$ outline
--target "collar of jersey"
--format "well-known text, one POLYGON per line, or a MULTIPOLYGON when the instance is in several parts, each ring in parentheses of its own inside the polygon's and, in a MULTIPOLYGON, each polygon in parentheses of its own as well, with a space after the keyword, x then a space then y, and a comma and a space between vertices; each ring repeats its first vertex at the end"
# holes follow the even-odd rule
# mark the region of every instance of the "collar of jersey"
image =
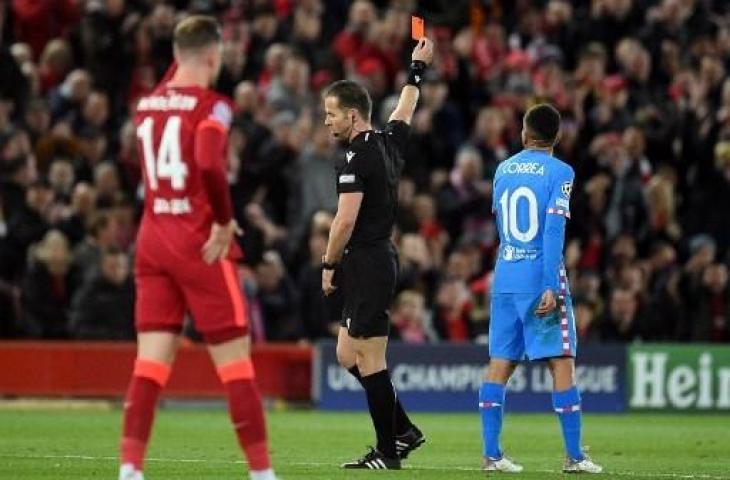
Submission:
POLYGON ((369 133, 371 133, 375 131, 373 129, 369 129, 369 130, 359 132, 355 137, 351 140, 349 145, 351 146, 363 136, 369 133))

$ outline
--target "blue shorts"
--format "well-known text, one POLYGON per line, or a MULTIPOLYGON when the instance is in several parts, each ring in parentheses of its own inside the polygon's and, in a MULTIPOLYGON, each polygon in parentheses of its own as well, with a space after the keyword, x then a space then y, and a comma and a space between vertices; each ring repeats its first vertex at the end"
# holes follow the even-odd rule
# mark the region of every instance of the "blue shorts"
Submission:
POLYGON ((542 294, 513 293, 509 294, 493 294, 491 301, 491 317, 489 331, 489 357, 515 361, 520 361, 524 359, 535 360, 557 357, 576 357, 576 341, 575 322, 571 296, 557 296, 558 308, 553 312, 543 317, 537 317, 534 312, 539 304, 542 294))

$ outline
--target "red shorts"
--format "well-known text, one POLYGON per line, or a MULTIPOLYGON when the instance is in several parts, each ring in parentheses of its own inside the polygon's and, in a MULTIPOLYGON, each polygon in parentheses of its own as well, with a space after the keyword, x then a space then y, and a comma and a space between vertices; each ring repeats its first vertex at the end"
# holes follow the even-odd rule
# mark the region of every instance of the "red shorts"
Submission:
POLYGON ((191 314, 196 328, 203 336, 207 343, 221 343, 247 334, 248 328, 247 308, 245 298, 242 294, 235 264, 230 259, 209 265, 205 263, 200 255, 183 259, 176 255, 167 255, 164 248, 145 249, 141 244, 135 261, 136 295, 135 315, 137 332, 160 331, 181 332, 186 311, 191 314))

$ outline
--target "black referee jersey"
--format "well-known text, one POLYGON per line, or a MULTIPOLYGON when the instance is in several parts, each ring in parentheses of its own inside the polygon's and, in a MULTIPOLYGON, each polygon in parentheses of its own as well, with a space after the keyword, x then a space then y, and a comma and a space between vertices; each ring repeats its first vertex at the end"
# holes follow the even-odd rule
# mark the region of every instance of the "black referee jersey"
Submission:
POLYGON ((337 193, 363 192, 363 199, 351 237, 348 245, 352 247, 377 245, 387 243, 390 238, 396 217, 398 202, 398 185, 405 161, 405 152, 411 126, 400 120, 388 122, 382 131, 370 130, 360 133, 352 140, 343 157, 336 164, 337 179, 337 193))

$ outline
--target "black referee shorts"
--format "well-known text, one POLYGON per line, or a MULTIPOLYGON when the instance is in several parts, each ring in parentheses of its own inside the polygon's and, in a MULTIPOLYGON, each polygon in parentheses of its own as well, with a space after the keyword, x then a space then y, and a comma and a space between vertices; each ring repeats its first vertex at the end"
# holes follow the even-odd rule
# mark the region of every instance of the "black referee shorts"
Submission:
POLYGON ((347 328, 350 336, 354 338, 368 338, 388 335, 390 325, 389 310, 394 296, 399 266, 397 253, 393 245, 389 243, 376 246, 358 246, 347 249, 343 258, 340 281, 344 302, 341 326, 347 328))

